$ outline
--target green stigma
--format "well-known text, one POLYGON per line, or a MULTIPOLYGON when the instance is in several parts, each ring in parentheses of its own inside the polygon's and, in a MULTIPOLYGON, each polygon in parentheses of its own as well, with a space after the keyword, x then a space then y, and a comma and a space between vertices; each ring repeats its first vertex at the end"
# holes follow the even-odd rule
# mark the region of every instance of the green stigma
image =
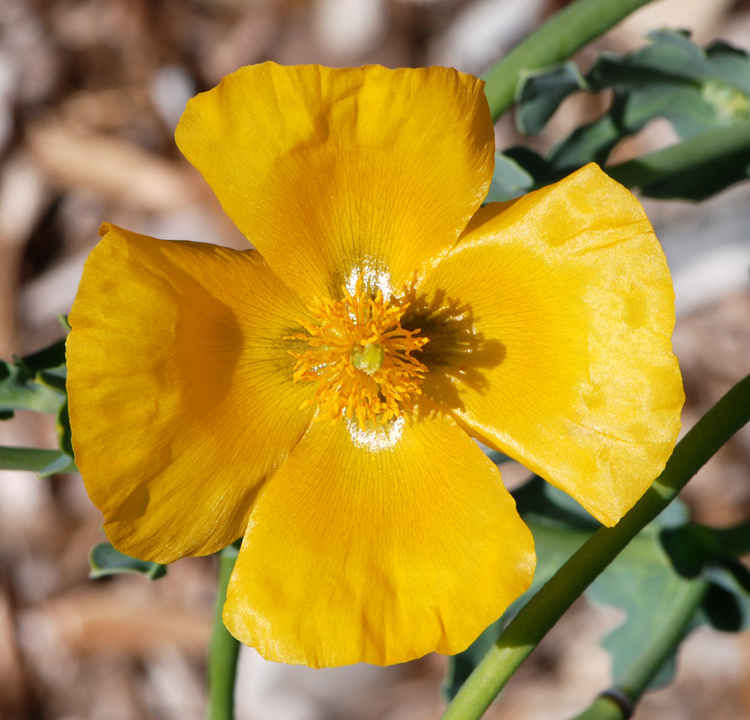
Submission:
POLYGON ((378 343, 369 343, 363 346, 356 346, 352 349, 351 356, 351 361, 354 367, 369 375, 374 374, 382 365, 385 355, 385 348, 378 343))

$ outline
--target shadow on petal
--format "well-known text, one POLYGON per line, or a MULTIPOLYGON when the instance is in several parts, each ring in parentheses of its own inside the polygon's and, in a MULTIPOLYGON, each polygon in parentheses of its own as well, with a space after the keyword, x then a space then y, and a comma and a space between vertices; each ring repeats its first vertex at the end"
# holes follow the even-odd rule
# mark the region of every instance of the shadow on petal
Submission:
POLYGON ((430 400, 444 410, 465 410, 461 395, 462 387, 484 394, 490 388, 485 372, 500 365, 505 359, 507 352, 505 344, 498 339, 488 338, 477 330, 472 305, 450 297, 445 291, 439 290, 429 296, 407 296, 409 307, 402 321, 404 327, 410 329, 420 328, 420 335, 428 337, 429 341, 416 356, 429 370, 422 384, 422 392, 430 400))

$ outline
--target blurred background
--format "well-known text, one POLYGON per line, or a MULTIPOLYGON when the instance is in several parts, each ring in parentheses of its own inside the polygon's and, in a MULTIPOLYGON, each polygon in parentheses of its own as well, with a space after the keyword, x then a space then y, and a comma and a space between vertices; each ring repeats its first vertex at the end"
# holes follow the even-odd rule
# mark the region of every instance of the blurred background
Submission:
MULTIPOLYGON (((31 352, 63 336, 56 315, 69 312, 84 261, 104 220, 160 238, 200 240, 242 248, 247 243, 226 217, 201 177, 180 157, 172 135, 187 99, 242 65, 269 60, 339 66, 379 63, 390 67, 441 64, 478 74, 566 2, 557 0, 0 0, 0 358, 31 352)), ((89 581, 87 554, 102 539, 100 514, 90 503, 77 474, 40 480, 30 473, 0 472, 0 718, 38 720, 196 720, 204 716, 206 696, 204 676, 216 571, 213 557, 176 562, 165 579, 150 583, 139 576, 89 581)), ((686 428, 750 369, 750 187, 738 186, 701 205, 650 201, 645 204, 666 252, 676 282, 678 321, 674 339, 687 386, 686 428)), ((388 669, 360 666, 322 672, 265 663, 251 650, 243 649, 238 686, 238 720, 426 720, 439 717, 443 707, 438 690, 447 661, 437 655, 388 669)), ((524 720, 563 719, 583 709, 609 682, 609 658, 596 641, 622 619, 615 610, 578 602, 519 672, 488 716, 524 720)), ((648 696, 636 713, 638 720, 742 719, 750 717, 750 636, 723 635, 703 627, 685 644, 675 685, 648 696)), ((750 49, 750 0, 661 0, 643 9, 577 57, 583 68, 603 48, 621 52, 643 45, 645 31, 661 26, 690 29, 700 44, 718 37, 750 49)), ((684 496, 699 520, 724 526, 750 517, 750 433, 746 428, 692 481, 684 496)), ((497 126, 498 149, 522 142, 541 150, 604 107, 595 100, 573 98, 566 101, 544 134, 528 141, 517 134, 510 114, 497 126)), ((14 420, 0 424, 0 445, 56 447, 52 417, 19 412, 14 420)), ((618 160, 669 144, 675 138, 668 124, 657 121, 615 151, 618 160)), ((501 468, 511 486, 524 480, 524 469, 510 464, 501 468)))

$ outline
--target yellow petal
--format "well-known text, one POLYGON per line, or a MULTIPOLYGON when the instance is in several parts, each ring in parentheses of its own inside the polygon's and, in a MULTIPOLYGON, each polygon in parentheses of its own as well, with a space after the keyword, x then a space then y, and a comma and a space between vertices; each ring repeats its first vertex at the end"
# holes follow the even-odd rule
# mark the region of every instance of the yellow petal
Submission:
POLYGON ((557 184, 532 193, 507 207, 483 207, 464 238, 427 281, 422 305, 444 308, 412 321, 423 326, 430 340, 420 358, 430 369, 422 389, 430 397, 453 410, 472 433, 513 456, 575 498, 606 525, 613 525, 639 498, 662 469, 675 444, 684 397, 678 365, 672 353, 670 339, 674 321, 674 295, 666 261, 641 206, 631 194, 592 164, 557 184))
POLYGON ((535 562, 531 534, 516 513, 514 500, 503 487, 498 470, 451 419, 435 417, 421 422, 399 421, 388 429, 369 435, 346 423, 315 422, 275 477, 267 483, 254 508, 229 588, 223 618, 231 633, 270 660, 324 667, 364 661, 381 665, 406 661, 433 651, 450 654, 463 650, 530 585, 535 562))
POLYGON ((282 338, 298 329, 295 319, 305 312, 297 299, 270 271, 256 251, 240 252, 198 243, 160 241, 106 225, 106 233, 88 260, 70 318, 72 328, 67 347, 70 412, 76 460, 92 500, 106 517, 105 532, 117 548, 133 556, 169 563, 180 556, 213 553, 243 535, 255 490, 271 474, 306 431, 311 410, 300 412, 299 405, 311 396, 311 388, 292 384, 293 361, 282 338))
POLYGON ((388 70, 378 66, 338 70, 314 66, 283 67, 270 63, 243 68, 225 78, 218 87, 191 100, 177 129, 176 140, 184 156, 200 170, 230 216, 284 282, 310 301, 314 296, 339 298, 341 285, 359 275, 385 289, 389 284, 397 290, 418 275, 427 259, 438 257, 453 245, 488 191, 493 168, 494 135, 482 81, 446 68, 388 70))

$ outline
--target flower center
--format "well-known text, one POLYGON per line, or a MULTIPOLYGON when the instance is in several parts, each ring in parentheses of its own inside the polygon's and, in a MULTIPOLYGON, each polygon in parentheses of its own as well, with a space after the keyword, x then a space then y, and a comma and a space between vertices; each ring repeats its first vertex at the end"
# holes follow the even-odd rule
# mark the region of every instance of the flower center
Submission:
POLYGON ((355 368, 372 376, 376 371, 380 369, 385 358, 386 350, 384 346, 376 342, 374 343, 368 343, 363 346, 358 345, 353 347, 351 353, 351 361, 355 368))
POLYGON ((373 299, 362 288, 361 277, 357 282, 353 293, 343 286, 343 299, 337 301, 317 300, 308 308, 313 322, 298 321, 308 333, 293 335, 290 339, 306 340, 310 347, 305 352, 291 352, 297 361, 294 370, 294 381, 316 381, 319 388, 314 398, 320 404, 316 420, 329 418, 335 421, 343 415, 351 420, 354 416, 362 430, 370 423, 384 424, 412 409, 415 397, 421 393, 420 387, 427 368, 411 355, 413 351, 419 350, 428 342, 428 338, 419 336, 420 329, 408 330, 401 327, 401 320, 409 305, 393 305, 379 290, 373 299))

